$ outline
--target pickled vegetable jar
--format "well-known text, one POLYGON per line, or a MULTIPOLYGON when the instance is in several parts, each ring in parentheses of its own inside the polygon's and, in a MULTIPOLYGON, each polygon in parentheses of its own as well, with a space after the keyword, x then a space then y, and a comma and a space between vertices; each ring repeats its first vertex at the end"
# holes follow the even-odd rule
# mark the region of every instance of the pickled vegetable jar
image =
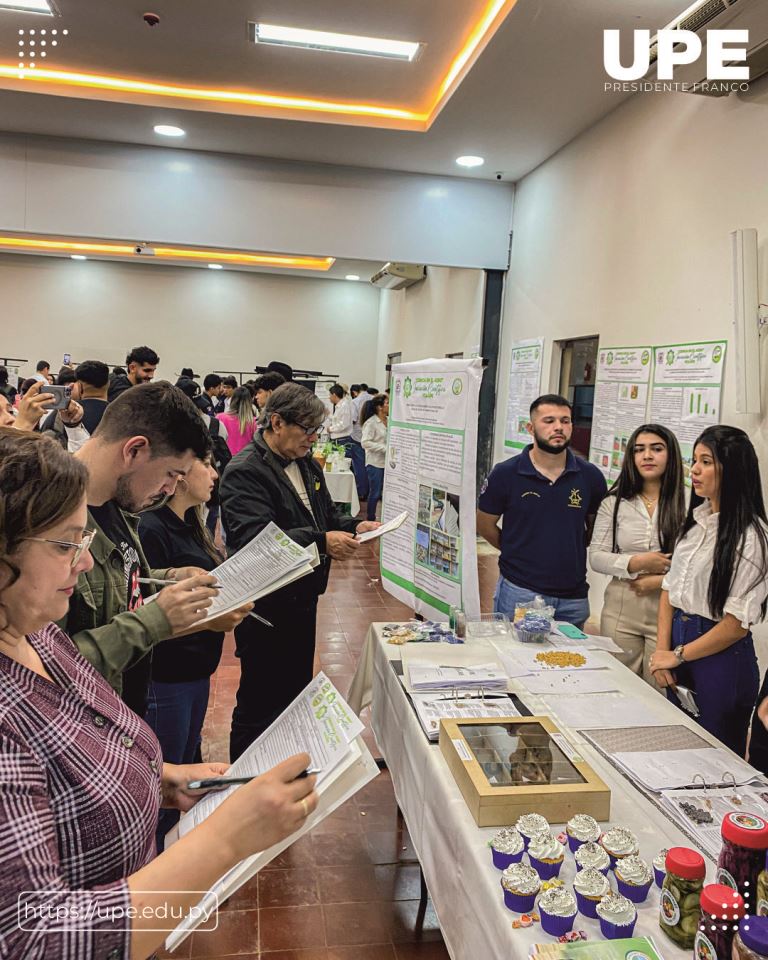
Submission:
POLYGON ((717 882, 731 887, 742 895, 748 912, 752 913, 756 911, 757 880, 764 865, 768 846, 768 821, 752 813, 732 812, 724 816, 721 827, 722 845, 717 866, 717 882))
POLYGON ((673 847, 668 850, 666 861, 666 874, 661 891, 659 920, 661 929, 670 940, 682 949, 692 950, 699 926, 700 916, 700 899, 706 869, 704 859, 697 851, 682 847, 673 847))
POLYGON ((768 960, 768 918, 749 916, 740 921, 738 930, 734 938, 732 949, 732 960, 768 960))
POLYGON ((732 944, 739 921, 744 917, 745 911, 743 900, 739 893, 727 886, 719 884, 710 884, 703 887, 700 900, 700 915, 699 928, 696 934, 693 955, 695 960, 732 960, 732 944))
POLYGON ((757 887, 757 905, 754 912, 758 916, 768 916, 768 855, 767 853, 765 867, 758 876, 757 887))

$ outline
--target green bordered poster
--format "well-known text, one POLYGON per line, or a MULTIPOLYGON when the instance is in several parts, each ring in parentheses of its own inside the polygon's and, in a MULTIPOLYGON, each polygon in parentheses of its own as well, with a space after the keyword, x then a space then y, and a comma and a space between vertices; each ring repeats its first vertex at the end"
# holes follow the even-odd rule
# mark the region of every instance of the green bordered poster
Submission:
POLYGON ((513 453, 522 450, 530 441, 530 436, 527 431, 530 405, 540 394, 540 390, 544 340, 540 338, 516 341, 512 344, 507 403, 506 425, 504 445, 506 453, 513 453))
POLYGON ((381 579, 386 590, 424 616, 447 621, 451 606, 462 607, 468 617, 477 618, 480 613, 475 531, 477 430, 479 391, 483 370, 482 359, 433 359, 393 365, 382 515, 384 523, 406 510, 408 518, 399 528, 381 539, 381 579))
POLYGON ((655 359, 651 395, 650 420, 668 426, 676 435, 679 441, 687 475, 694 441, 705 428, 721 421, 721 399, 727 341, 709 341, 707 342, 660 345, 654 347, 655 359))
POLYGON ((591 440, 590 445, 590 461, 599 467, 609 481, 614 480, 619 474, 628 439, 632 432, 646 420, 646 413, 653 360, 653 348, 649 346, 630 347, 601 347, 598 354, 591 440))

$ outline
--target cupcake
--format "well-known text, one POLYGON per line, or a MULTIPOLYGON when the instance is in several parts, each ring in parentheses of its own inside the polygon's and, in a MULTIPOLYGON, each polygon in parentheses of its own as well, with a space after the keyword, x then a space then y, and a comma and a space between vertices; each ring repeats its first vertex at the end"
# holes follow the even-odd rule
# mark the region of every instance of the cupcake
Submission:
POLYGON ((550 826, 545 817, 535 813, 520 816, 516 824, 516 828, 523 838, 525 848, 527 851, 531 838, 537 833, 549 831, 550 826))
POLYGON ((661 889, 666 873, 666 857, 668 852, 667 848, 663 848, 653 860, 653 868, 656 885, 661 889))
POLYGON ((585 814, 577 814, 568 821, 566 828, 568 843, 570 850, 575 853, 578 848, 585 843, 590 842, 598 842, 601 832, 600 826, 594 818, 585 814))
POLYGON ((547 880, 558 876, 564 860, 564 852, 563 845, 548 831, 538 833, 531 838, 528 847, 528 854, 531 865, 536 871, 542 880, 547 880))
POLYGON ((638 840, 634 834, 626 828, 614 827, 607 831, 601 838, 600 842, 610 858, 611 868, 615 868, 617 861, 624 857, 638 854, 639 850, 638 840))
POLYGON ((603 898, 611 893, 610 884, 605 874, 594 868, 588 868, 577 872, 573 885, 579 911, 585 916, 595 919, 597 915, 596 909, 598 904, 603 898))
POLYGON ((572 930, 577 911, 577 904, 574 895, 562 887, 554 887, 545 891, 539 899, 538 906, 542 929, 551 936, 560 937, 572 930))
POLYGON ((540 878, 533 868, 523 863, 514 863, 503 871, 501 879, 505 904, 510 910, 521 913, 527 913, 533 910, 536 898, 541 886, 540 878))
POLYGON ((513 863, 520 862, 524 851, 524 844, 522 836, 515 828, 504 828, 495 835, 490 842, 494 866, 501 870, 505 869, 513 863))
POLYGON ((574 855, 578 870, 583 870, 591 868, 595 869, 606 875, 610 868, 610 859, 608 854, 599 843, 593 842, 587 842, 577 849, 574 855))
POLYGON ((601 900, 596 909, 602 935, 607 939, 618 939, 632 937, 637 917, 637 912, 633 903, 625 897, 617 894, 610 894, 601 900))
POLYGON ((647 863, 637 855, 631 855, 618 860, 614 869, 619 894, 626 897, 634 903, 643 903, 647 897, 653 879, 651 870, 647 863))

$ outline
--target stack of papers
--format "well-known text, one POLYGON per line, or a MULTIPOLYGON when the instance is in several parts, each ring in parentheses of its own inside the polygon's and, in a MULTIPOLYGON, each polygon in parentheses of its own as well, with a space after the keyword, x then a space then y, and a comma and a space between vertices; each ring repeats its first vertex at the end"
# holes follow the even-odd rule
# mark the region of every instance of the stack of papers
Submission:
POLYGON ((589 696, 575 697, 552 696, 543 698, 547 708, 560 723, 576 730, 601 729, 608 727, 624 727, 655 726, 663 722, 663 718, 645 703, 619 694, 605 693, 597 693, 589 696))
POLYGON ((691 787, 701 784, 701 777, 707 787, 724 786, 729 783, 739 785, 762 780, 762 774, 726 749, 712 747, 693 750, 676 750, 653 752, 620 752, 612 754, 611 759, 630 779, 653 792, 691 787))
POLYGON ((736 790, 732 787, 720 789, 690 789, 663 791, 661 795, 662 805, 674 820, 713 860, 717 861, 722 844, 721 825, 723 818, 729 813, 751 813, 768 819, 768 792, 764 785, 755 787, 741 786, 736 790))
POLYGON ((414 692, 424 692, 434 690, 503 690, 507 690, 507 676, 505 671, 495 662, 464 666, 436 665, 426 661, 412 661, 407 666, 410 689, 414 692))
POLYGON ((491 698, 483 697, 467 697, 454 699, 433 695, 412 693, 411 699, 420 722, 430 741, 438 741, 441 719, 484 719, 498 717, 511 717, 520 716, 520 712, 509 697, 505 695, 491 698))

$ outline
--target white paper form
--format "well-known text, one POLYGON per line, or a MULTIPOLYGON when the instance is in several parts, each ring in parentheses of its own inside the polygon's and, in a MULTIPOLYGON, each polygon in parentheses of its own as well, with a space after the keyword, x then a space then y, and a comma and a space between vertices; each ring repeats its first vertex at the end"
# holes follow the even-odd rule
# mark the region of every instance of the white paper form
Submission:
POLYGON ((552 695, 573 696, 577 694, 597 694, 618 691, 618 685, 615 674, 611 671, 589 671, 579 672, 569 671, 541 673, 523 677, 519 680, 530 693, 540 695, 552 695))
POLYGON ((399 528, 405 521, 408 517, 408 511, 403 511, 392 519, 374 530, 368 531, 357 535, 356 539, 361 543, 376 539, 399 528))
POLYGON ((409 689, 420 691, 458 688, 464 690, 472 688, 482 688, 487 689, 507 687, 507 675, 495 662, 471 665, 435 665, 431 663, 410 660, 408 664, 409 689))
POLYGON ((546 704, 560 722, 576 730, 599 729, 614 727, 656 726, 664 722, 664 718, 655 713, 644 703, 619 694, 605 694, 598 693, 587 696, 573 697, 552 696, 544 698, 546 704))
MULTIPOLYGON (((764 787, 742 787, 737 791, 732 787, 721 789, 663 791, 661 795, 664 803, 674 818, 715 861, 718 856, 722 845, 721 826, 723 818, 729 813, 744 813, 755 814, 768 819, 768 790, 764 787)), ((761 916, 767 914, 757 909, 761 916)))
POLYGON ((611 758, 634 779, 651 791, 658 792, 667 789, 674 789, 695 785, 694 777, 703 778, 707 785, 720 786, 733 777, 737 785, 745 784, 755 779, 762 779, 762 775, 747 763, 726 750, 717 748, 707 748, 689 751, 633 752, 621 752, 613 754, 611 758))
POLYGON ((449 699, 437 696, 414 693, 410 695, 420 722, 430 739, 435 740, 439 737, 440 719, 482 719, 487 718, 521 716, 510 697, 505 696, 494 698, 466 697, 458 699, 449 699))

